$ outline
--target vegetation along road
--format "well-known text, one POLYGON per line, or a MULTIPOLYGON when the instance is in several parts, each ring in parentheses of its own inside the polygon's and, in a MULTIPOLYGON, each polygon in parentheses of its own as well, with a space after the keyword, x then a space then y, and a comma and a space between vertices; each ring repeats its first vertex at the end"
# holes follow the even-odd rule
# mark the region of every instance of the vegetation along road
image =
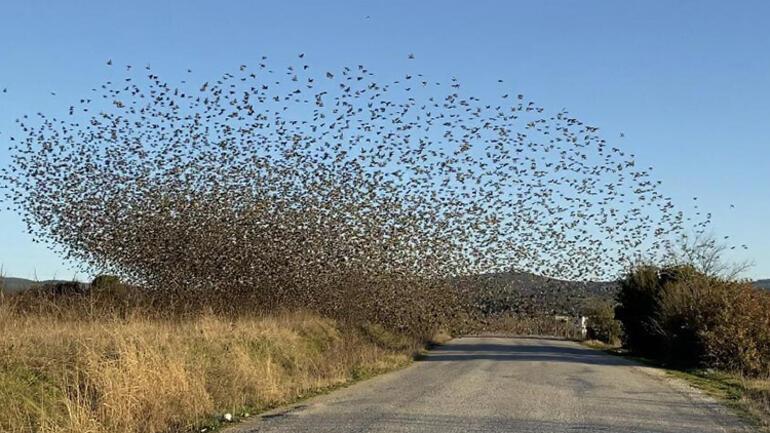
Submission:
POLYGON ((470 337, 455 340, 434 350, 422 361, 409 368, 360 383, 345 389, 267 414, 237 427, 232 432, 574 432, 689 432, 698 433, 748 431, 744 424, 716 403, 685 386, 653 370, 623 359, 567 341, 545 338, 506 338, 470 337))

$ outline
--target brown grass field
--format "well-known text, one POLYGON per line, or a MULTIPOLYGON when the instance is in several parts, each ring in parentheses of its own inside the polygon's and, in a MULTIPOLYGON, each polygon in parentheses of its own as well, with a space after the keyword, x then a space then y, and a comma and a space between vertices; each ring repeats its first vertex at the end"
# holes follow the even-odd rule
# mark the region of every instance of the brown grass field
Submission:
MULTIPOLYGON (((170 298, 139 291, 125 291, 123 286, 102 292, 64 296, 42 291, 0 297, 0 432, 27 433, 152 433, 189 432, 216 427, 227 412, 237 419, 409 364, 427 343, 444 341, 451 337, 419 324, 422 333, 388 331, 399 327, 368 324, 360 317, 354 321, 334 320, 308 311, 268 312, 246 302, 198 294, 170 298)), ((764 374, 751 376, 726 369, 669 370, 712 395, 723 400, 770 431, 770 382, 764 374)), ((575 326, 549 317, 502 317, 460 318, 458 326, 448 328, 454 333, 472 334, 555 335, 579 340, 575 326)), ((606 344, 595 342, 594 347, 609 349, 606 344)), ((420 308, 422 304, 410 302, 411 307, 420 308)))
POLYGON ((287 313, 268 316, 232 318, 202 314, 197 317, 178 319, 162 319, 137 316, 118 318, 75 318, 76 314, 38 314, 20 313, 10 300, 0 300, 0 432, 148 433, 190 430, 214 424, 223 413, 231 413, 237 417, 285 403, 375 374, 401 367, 409 363, 421 345, 417 340, 392 334, 377 326, 350 327, 307 313, 287 313))

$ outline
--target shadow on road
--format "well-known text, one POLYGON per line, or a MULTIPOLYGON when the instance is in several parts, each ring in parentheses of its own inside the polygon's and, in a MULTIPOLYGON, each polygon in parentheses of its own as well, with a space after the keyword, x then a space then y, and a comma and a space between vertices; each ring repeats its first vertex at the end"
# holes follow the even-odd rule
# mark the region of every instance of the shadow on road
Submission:
POLYGON ((509 361, 539 361, 579 363, 597 365, 633 365, 628 360, 611 356, 596 350, 578 347, 531 345, 526 344, 480 343, 467 344, 463 343, 458 343, 438 347, 424 357, 423 361, 433 362, 438 361, 463 361, 486 360, 509 361))

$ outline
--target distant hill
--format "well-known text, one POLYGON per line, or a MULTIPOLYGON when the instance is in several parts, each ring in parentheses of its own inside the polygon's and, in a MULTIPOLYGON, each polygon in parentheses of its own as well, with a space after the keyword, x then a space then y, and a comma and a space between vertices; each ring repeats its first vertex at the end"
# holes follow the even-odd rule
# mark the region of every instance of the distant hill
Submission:
MULTIPOLYGON (((487 314, 509 313, 524 314, 553 314, 576 315, 584 312, 585 306, 599 300, 611 301, 619 289, 618 282, 580 282, 555 279, 524 272, 503 272, 501 273, 484 274, 455 279, 453 283, 459 288, 468 301, 487 314)), ((5 293, 15 293, 36 287, 51 286, 69 281, 56 280, 36 281, 19 278, 0 278, 0 285, 4 287, 5 293)), ((763 280, 756 283, 766 284, 770 288, 770 280, 763 280)))
POLYGON ((522 272, 505 272, 460 278, 454 281, 464 294, 479 308, 490 314, 508 312, 523 314, 539 313, 577 315, 584 311, 586 305, 599 300, 612 300, 619 289, 618 282, 580 282, 555 279, 522 272))
POLYGON ((64 280, 55 280, 35 281, 21 278, 5 277, 0 277, 0 285, 6 293, 15 293, 36 287, 45 286, 50 286, 62 283, 71 282, 64 280))
MULTIPOLYGON (((524 314, 531 313, 540 313, 577 315, 585 312, 585 307, 597 301, 613 301, 620 288, 618 281, 604 282, 581 282, 560 280, 523 272, 506 272, 502 273, 486 274, 458 279, 456 283, 478 308, 488 313, 499 313, 508 312, 524 314)), ((770 278, 753 282, 758 287, 770 290, 770 278)))

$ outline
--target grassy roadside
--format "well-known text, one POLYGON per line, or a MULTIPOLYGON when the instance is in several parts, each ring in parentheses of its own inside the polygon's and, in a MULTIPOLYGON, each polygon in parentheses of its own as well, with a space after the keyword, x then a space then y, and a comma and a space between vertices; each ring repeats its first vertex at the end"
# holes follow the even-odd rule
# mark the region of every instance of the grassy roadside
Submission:
POLYGON ((226 318, 209 315, 184 319, 166 320, 137 317, 118 319, 82 320, 20 314, 0 302, 0 431, 12 433, 28 432, 149 433, 184 432, 216 429, 225 413, 232 414, 234 419, 292 402, 409 364, 423 345, 418 339, 394 334, 376 325, 351 327, 312 314, 296 313, 247 318, 226 318))
POLYGON ((617 347, 593 340, 582 342, 585 346, 604 351, 615 356, 620 356, 663 370, 667 375, 683 380, 692 386, 718 401, 735 412, 739 416, 748 421, 763 432, 770 432, 770 378, 764 379, 747 378, 737 373, 726 372, 710 369, 689 369, 685 370, 670 368, 652 360, 632 355, 626 351, 617 347))

